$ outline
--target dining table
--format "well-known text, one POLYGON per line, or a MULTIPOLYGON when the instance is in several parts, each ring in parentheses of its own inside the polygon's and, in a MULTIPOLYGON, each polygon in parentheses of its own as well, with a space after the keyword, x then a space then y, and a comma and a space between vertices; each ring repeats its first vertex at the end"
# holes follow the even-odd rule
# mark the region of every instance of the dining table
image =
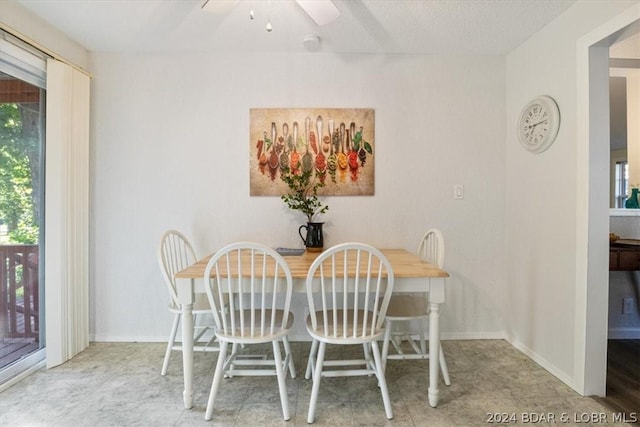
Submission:
MULTIPOLYGON (((429 309, 429 373, 428 400, 431 407, 436 407, 439 400, 439 382, 440 307, 445 301, 445 281, 449 275, 446 271, 424 261, 415 254, 404 249, 380 249, 389 261, 394 273, 394 293, 428 293, 429 309)), ((206 293, 204 275, 205 268, 212 255, 208 255, 175 274, 178 299, 182 312, 182 348, 184 387, 183 396, 185 409, 193 408, 193 370, 194 326, 192 312, 193 305, 197 293, 206 293)), ((302 254, 283 257, 292 273, 294 293, 306 293, 306 278, 310 266, 320 253, 306 251, 302 254)))

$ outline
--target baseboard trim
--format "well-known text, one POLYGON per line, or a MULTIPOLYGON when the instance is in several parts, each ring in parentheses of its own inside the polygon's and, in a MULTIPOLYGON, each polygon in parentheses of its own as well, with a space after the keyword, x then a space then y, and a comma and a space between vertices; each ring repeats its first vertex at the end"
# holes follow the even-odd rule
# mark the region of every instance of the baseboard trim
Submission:
POLYGON ((575 386, 573 378, 557 368, 556 366, 525 345, 520 341, 509 336, 504 339, 513 346, 557 378, 575 391, 580 393, 575 386))
MULTIPOLYGON (((441 341, 452 340, 504 340, 506 336, 505 332, 501 331, 496 332, 480 332, 450 333, 441 333, 441 341)), ((302 334, 296 334, 294 333, 289 335, 290 341, 306 342, 311 340, 310 336, 306 333, 302 334)), ((414 335, 413 338, 418 339, 418 335, 414 335)))
MULTIPOLYGON (((100 334, 96 335, 89 335, 90 342, 121 342, 136 343, 134 342, 149 343, 162 342, 166 343, 168 340, 168 336, 164 336, 160 337, 156 336, 123 336, 103 335, 100 334)), ((180 338, 178 336, 178 341, 180 338)))
POLYGON ((441 341, 452 340, 506 340, 507 335, 505 331, 497 331, 493 332, 445 332, 441 333, 441 341))
MULTIPOLYGON (((452 340, 506 340, 507 337, 505 331, 496 331, 492 332, 443 332, 441 335, 441 341, 452 340)), ((119 336, 98 334, 90 335, 90 342, 142 342, 146 343, 163 342, 167 342, 168 337, 164 336, 160 337, 156 336, 119 336)), ((310 337, 306 332, 302 333, 294 333, 289 334, 290 341, 311 341, 310 337)), ((202 340, 207 339, 206 335, 202 340)))

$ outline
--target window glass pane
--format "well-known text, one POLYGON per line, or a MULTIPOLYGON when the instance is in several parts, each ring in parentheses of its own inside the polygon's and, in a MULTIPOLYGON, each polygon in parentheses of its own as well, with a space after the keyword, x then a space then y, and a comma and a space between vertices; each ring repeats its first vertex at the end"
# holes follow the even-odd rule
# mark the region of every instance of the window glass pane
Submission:
POLYGON ((615 166, 615 208, 624 208, 624 205, 627 198, 628 184, 628 176, 629 172, 628 163, 629 162, 624 161, 620 162, 617 162, 615 166))

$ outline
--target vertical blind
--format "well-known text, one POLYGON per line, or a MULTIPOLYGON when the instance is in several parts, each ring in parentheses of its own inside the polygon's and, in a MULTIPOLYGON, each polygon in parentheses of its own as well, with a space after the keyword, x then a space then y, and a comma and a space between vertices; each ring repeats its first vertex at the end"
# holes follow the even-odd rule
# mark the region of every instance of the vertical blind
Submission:
POLYGON ((47 93, 45 231, 45 254, 47 368, 63 363, 88 346, 89 342, 89 301, 88 297, 89 277, 88 239, 89 231, 89 117, 90 77, 67 64, 54 59, 47 59, 47 93))

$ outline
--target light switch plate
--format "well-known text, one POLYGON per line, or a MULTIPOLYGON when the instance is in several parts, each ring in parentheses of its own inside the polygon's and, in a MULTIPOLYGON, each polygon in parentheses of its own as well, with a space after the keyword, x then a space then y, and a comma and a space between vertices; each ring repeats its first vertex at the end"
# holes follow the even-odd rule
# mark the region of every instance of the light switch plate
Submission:
POLYGON ((460 199, 458 200, 464 199, 464 186, 461 184, 456 184, 458 185, 454 185, 454 199, 460 199))

